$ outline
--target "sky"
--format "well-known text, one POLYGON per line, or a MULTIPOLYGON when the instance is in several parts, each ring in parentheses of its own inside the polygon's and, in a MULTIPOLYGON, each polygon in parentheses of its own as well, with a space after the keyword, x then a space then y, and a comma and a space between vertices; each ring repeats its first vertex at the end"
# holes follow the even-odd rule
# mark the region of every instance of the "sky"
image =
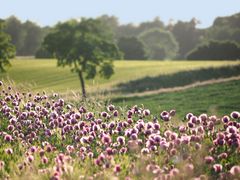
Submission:
POLYGON ((4 19, 12 15, 14 15, 23 21, 29 20, 33 21, 42 26, 50 25, 51 26, 58 22, 67 20, 71 18, 90 17, 97 17, 104 14, 118 16, 120 24, 132 23, 137 24, 146 21, 152 20, 158 16, 163 22, 168 23, 170 19, 177 20, 188 21, 194 17, 198 19, 201 23, 198 27, 204 28, 211 26, 214 20, 218 16, 228 16, 240 12, 240 0, 0 0, 0 18, 4 19))

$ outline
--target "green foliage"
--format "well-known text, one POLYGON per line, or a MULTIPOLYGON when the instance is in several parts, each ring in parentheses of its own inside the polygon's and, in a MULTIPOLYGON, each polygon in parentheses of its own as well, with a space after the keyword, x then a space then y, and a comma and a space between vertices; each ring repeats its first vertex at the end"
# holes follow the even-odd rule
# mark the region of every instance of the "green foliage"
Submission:
POLYGON ((44 45, 49 52, 53 54, 57 58, 58 62, 57 61, 58 66, 70 66, 71 71, 78 73, 81 82, 83 94, 84 96, 85 92, 84 82, 83 80, 82 73, 84 73, 87 79, 91 79, 95 77, 98 71, 103 77, 109 78, 113 73, 113 67, 111 63, 113 59, 120 58, 120 54, 118 48, 114 43, 110 33, 104 25, 100 20, 88 19, 81 19, 80 23, 74 20, 63 23, 59 23, 50 34, 47 35, 44 41, 44 45))
POLYGON ((35 54, 35 53, 41 42, 41 31, 40 27, 33 23, 29 21, 28 21, 23 24, 23 30, 25 34, 24 43, 24 45, 22 49, 21 50, 21 54, 24 55, 31 55, 35 54))
POLYGON ((119 39, 118 44, 119 49, 124 53, 124 59, 129 60, 135 60, 137 59, 142 60, 147 59, 145 48, 145 47, 142 41, 135 37, 123 37, 119 39))
POLYGON ((4 20, 3 22, 0 18, 0 72, 5 72, 6 67, 9 67, 10 65, 9 59, 13 58, 15 55, 15 48, 10 42, 10 36, 4 32, 4 20))
POLYGON ((187 59, 194 60, 205 60, 209 59, 216 60, 233 60, 240 59, 240 48, 236 43, 227 41, 221 42, 215 41, 211 41, 206 44, 201 45, 192 51, 187 55, 187 59))
POLYGON ((186 54, 196 46, 200 42, 200 38, 204 35, 203 30, 200 30, 196 28, 197 23, 195 19, 193 19, 189 22, 185 22, 179 21, 175 24, 173 26, 169 26, 170 31, 171 31, 179 44, 179 47, 178 58, 182 59, 185 58, 186 54))
POLYGON ((119 25, 115 32, 115 37, 118 39, 122 37, 136 37, 145 31, 146 31, 150 30, 154 28, 159 29, 164 29, 164 23, 158 18, 160 17, 156 17, 153 21, 148 21, 140 23, 139 26, 137 26, 131 23, 124 25, 119 25))
POLYGON ((170 59, 174 58, 177 54, 178 50, 178 44, 175 39, 171 32, 157 29, 152 29, 150 30, 145 32, 141 34, 140 34, 139 38, 144 42, 147 48, 149 55, 150 59, 164 59, 168 58, 170 59))
POLYGON ((24 33, 23 26, 22 22, 14 16, 11 16, 5 20, 6 28, 5 27, 5 32, 11 36, 11 42, 16 48, 16 54, 18 54, 21 48, 22 49, 24 46, 24 40, 26 33, 24 33))
POLYGON ((18 19, 14 16, 12 16, 6 19, 6 27, 5 32, 9 34, 11 37, 11 41, 16 48, 16 54, 21 56, 25 56, 34 55, 37 50, 39 49, 45 35, 49 32, 49 28, 47 27, 42 28, 35 23, 31 22, 32 21, 27 21, 23 23, 18 19))
POLYGON ((234 41, 239 44, 240 44, 240 13, 225 17, 220 17, 216 18, 212 26, 206 30, 206 34, 205 38, 206 40, 210 40, 229 41, 234 41))
POLYGON ((44 47, 40 47, 36 52, 35 54, 35 58, 43 59, 41 58, 48 59, 46 58, 50 59, 48 58, 53 58, 53 55, 47 51, 44 47))

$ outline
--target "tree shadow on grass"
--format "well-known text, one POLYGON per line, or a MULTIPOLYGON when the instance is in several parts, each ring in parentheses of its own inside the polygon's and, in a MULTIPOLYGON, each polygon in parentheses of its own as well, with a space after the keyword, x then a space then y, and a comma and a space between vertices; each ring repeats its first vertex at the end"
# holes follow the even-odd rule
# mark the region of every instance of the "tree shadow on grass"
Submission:
POLYGON ((240 75, 240 65, 235 65, 237 66, 228 66, 216 68, 204 68, 196 70, 186 71, 182 71, 177 73, 166 75, 162 75, 154 77, 147 77, 140 79, 135 80, 124 83, 118 84, 113 92, 132 93, 141 92, 160 89, 163 88, 170 88, 188 85, 196 82, 200 82, 208 80, 231 77, 240 75))

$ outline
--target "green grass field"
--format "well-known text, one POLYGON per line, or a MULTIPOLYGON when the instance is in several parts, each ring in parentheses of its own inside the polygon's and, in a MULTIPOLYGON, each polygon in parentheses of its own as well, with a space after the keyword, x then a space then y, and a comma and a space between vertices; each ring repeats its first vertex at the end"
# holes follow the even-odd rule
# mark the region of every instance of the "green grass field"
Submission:
POLYGON ((227 82, 220 83, 199 87, 191 88, 186 90, 175 92, 163 93, 159 94, 140 97, 122 98, 117 99, 113 100, 114 104, 120 105, 121 106, 125 106, 140 105, 140 107, 143 103, 145 107, 151 109, 154 114, 159 114, 161 111, 166 110, 176 109, 177 113, 177 117, 181 118, 185 116, 187 112, 192 112, 198 115, 202 113, 206 113, 219 115, 230 114, 233 110, 240 111, 240 80, 235 80, 227 82))
MULTIPOLYGON (((56 67, 56 60, 37 60, 33 59, 27 60, 11 60, 12 66, 6 74, 2 75, 0 79, 9 79, 14 81, 17 85, 20 84, 30 88, 34 91, 43 91, 41 90, 60 92, 72 91, 80 90, 80 84, 77 75, 73 73, 71 73, 68 67, 63 68, 59 67, 56 67)), ((134 80, 143 78, 147 76, 152 77, 162 75, 166 75, 179 72, 184 71, 194 70, 202 68, 215 67, 240 64, 240 61, 193 61, 195 62, 187 61, 117 61, 114 63, 115 69, 115 74, 108 80, 97 77, 96 79, 87 81, 87 88, 88 92, 95 92, 101 90, 108 90, 120 83, 125 83, 134 80)))

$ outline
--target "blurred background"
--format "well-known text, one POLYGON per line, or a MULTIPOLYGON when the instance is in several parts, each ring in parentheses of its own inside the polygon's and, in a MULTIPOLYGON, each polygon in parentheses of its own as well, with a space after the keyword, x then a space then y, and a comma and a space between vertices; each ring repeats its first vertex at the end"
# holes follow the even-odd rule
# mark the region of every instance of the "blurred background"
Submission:
MULTIPOLYGON (((156 1, 152 0, 139 2, 135 0, 112 1, 108 0, 100 1, 60 1, 52 0, 33 1, 28 0, 19 2, 5 1, 1 2, 0 18, 3 25, 1 31, 9 37, 9 43, 13 45, 15 57, 9 61, 9 66, 0 75, 1 79, 12 83, 19 88, 36 92, 58 92, 66 96, 70 94, 81 96, 81 88, 86 90, 90 97, 98 97, 120 104, 146 104, 155 110, 169 108, 173 105, 177 108, 186 107, 187 111, 192 110, 200 113, 207 112, 222 113, 227 110, 239 109, 240 99, 240 77, 240 2, 235 0, 222 1, 212 0, 192 1, 188 0, 178 1, 156 1), (104 31, 104 37, 117 48, 119 56, 115 57, 109 55, 101 56, 114 60, 107 66, 100 66, 100 75, 102 71, 107 78, 98 75, 98 63, 92 63, 92 58, 87 58, 87 62, 91 62, 87 69, 83 71, 83 82, 79 74, 71 73, 70 70, 79 72, 79 68, 72 69, 70 50, 79 51, 80 47, 86 47, 87 43, 78 37, 78 33, 84 32, 95 34, 98 39, 103 34, 99 33, 104 31), (71 31, 71 27, 75 27, 74 32, 76 36, 66 37, 60 43, 60 39, 71 31), (68 40, 75 43, 70 48, 65 46, 68 40), (63 30, 63 25, 69 25, 70 29, 63 30), (65 54, 56 51, 57 48, 63 50, 65 54), (89 21, 100 25, 90 25, 89 21), (61 69, 56 65, 67 66, 61 69), (59 32, 61 36, 52 36, 59 32), (49 46, 55 44, 54 49, 49 46)), ((85 57, 83 52, 78 52, 76 60, 79 64, 80 69, 83 68, 81 58, 85 57)), ((99 51, 104 53, 105 46, 99 51)), ((87 57, 92 57, 91 50, 87 57)), ((2 58, 2 63, 6 59, 2 58)))

